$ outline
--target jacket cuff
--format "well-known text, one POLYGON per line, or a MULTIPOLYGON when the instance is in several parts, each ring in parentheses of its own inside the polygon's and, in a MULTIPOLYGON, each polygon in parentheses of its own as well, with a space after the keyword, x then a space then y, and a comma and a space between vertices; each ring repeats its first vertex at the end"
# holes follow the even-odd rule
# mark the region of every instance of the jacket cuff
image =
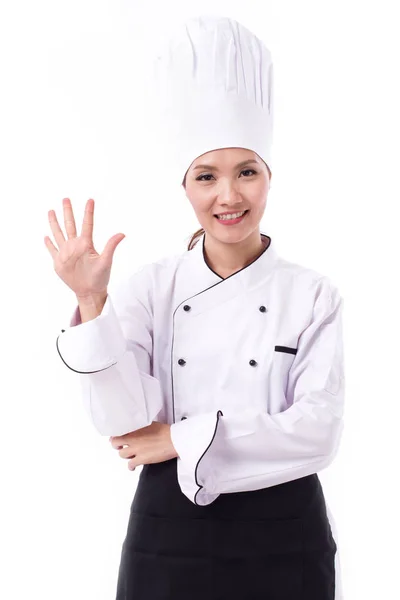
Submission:
POLYGON ((117 316, 114 309, 110 296, 108 295, 101 314, 92 320, 82 323, 78 306, 75 310, 70 321, 70 327, 59 335, 56 342, 59 355, 68 368, 80 373, 91 373, 103 370, 117 363, 126 351, 127 345, 117 316))
POLYGON ((220 494, 213 491, 215 486, 216 460, 215 452, 218 446, 218 425, 223 412, 219 410, 194 416, 171 425, 171 436, 172 442, 178 455, 177 464, 178 480, 181 490, 191 502, 197 505, 204 506, 214 501, 220 494))

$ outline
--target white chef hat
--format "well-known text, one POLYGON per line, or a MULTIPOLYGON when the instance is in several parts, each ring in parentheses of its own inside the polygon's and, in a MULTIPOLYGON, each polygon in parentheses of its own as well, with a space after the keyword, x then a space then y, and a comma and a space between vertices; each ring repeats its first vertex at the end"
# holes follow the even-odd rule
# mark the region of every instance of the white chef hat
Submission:
POLYGON ((163 143, 163 150, 175 177, 182 183, 187 170, 195 159, 208 151, 230 147, 240 147, 252 150, 258 154, 271 170, 271 155, 273 115, 273 67, 270 52, 259 38, 238 22, 228 17, 208 16, 191 17, 177 27, 174 33, 162 46, 155 58, 153 75, 155 85, 156 115, 159 119, 156 132, 158 149, 163 143))

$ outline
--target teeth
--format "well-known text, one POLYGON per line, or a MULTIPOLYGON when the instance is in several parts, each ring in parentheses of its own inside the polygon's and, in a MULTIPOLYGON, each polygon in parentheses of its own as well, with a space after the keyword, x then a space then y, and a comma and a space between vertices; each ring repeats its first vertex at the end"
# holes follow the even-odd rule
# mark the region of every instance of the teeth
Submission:
POLYGON ((244 212, 240 212, 229 215, 220 215, 222 216, 217 215, 217 218, 221 220, 228 220, 237 218, 243 215, 246 211, 242 211, 244 212))

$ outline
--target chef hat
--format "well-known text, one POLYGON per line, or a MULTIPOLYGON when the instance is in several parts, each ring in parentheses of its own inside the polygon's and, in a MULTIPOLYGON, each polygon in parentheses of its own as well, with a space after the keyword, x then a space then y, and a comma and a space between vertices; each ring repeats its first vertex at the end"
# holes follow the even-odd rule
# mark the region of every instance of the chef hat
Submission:
POLYGON ((155 86, 156 113, 159 119, 156 132, 158 149, 163 142, 163 150, 175 177, 182 183, 187 170, 195 159, 208 151, 230 147, 242 147, 256 152, 271 170, 271 157, 273 110, 273 68, 270 52, 259 38, 238 22, 230 18, 214 16, 201 16, 190 18, 177 27, 173 34, 162 46, 155 58, 153 75, 155 86))

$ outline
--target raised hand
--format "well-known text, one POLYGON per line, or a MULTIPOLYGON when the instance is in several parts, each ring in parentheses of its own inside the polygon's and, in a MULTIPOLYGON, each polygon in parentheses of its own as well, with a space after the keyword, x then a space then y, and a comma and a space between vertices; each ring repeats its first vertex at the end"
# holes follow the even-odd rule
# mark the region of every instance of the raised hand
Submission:
POLYGON ((125 235, 121 233, 116 234, 110 238, 105 247, 102 254, 98 254, 94 247, 93 240, 94 199, 89 199, 86 204, 82 226, 81 235, 77 236, 76 226, 71 203, 68 198, 63 198, 63 207, 64 221, 67 240, 60 226, 54 210, 49 210, 48 215, 50 226, 58 249, 47 235, 44 239, 45 244, 54 261, 54 268, 57 274, 76 295, 78 299, 107 295, 107 287, 109 282, 114 251, 125 235))

